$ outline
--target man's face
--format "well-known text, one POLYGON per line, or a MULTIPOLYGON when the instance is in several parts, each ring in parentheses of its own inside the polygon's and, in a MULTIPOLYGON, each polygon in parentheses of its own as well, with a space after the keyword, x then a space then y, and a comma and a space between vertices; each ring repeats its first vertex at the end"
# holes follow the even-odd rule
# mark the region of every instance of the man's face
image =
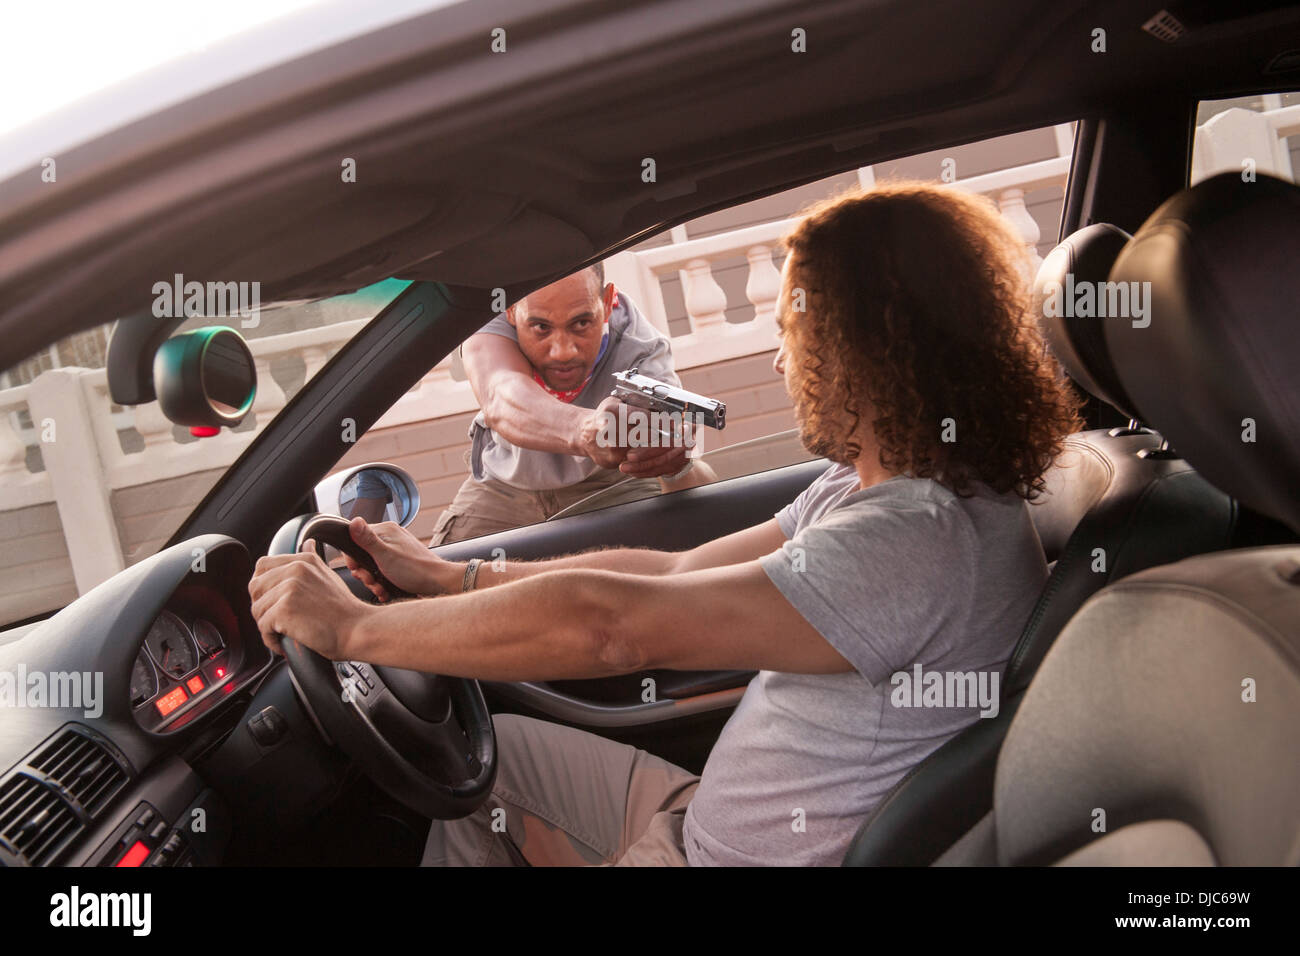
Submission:
POLYGON ((601 290, 592 270, 586 270, 540 289, 515 304, 507 314, 516 330, 521 351, 551 389, 570 390, 581 385, 593 368, 600 349, 605 322, 612 304, 613 286, 609 284, 601 290))

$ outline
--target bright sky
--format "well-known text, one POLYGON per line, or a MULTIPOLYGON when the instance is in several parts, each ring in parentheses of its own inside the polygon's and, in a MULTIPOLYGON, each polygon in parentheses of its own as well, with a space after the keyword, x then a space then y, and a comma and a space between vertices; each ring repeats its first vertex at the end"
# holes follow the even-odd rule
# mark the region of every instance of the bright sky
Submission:
POLYGON ((318 0, 79 0, 64 0, 56 4, 6 2, 0 8, 0 133, 14 129, 101 88, 162 63, 192 53, 218 40, 291 12, 316 4, 318 0))

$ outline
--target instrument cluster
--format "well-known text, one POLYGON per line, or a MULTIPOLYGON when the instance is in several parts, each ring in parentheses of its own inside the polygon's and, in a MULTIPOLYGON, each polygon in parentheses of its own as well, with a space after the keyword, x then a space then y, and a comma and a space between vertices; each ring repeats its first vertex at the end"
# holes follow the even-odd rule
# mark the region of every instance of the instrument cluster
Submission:
POLYGON ((204 701, 212 701, 225 685, 229 690, 238 662, 238 628, 232 612, 225 606, 196 608, 174 601, 178 606, 163 610, 153 622, 138 651, 131 674, 129 694, 131 707, 137 721, 145 729, 158 732, 176 729, 208 709, 204 701))

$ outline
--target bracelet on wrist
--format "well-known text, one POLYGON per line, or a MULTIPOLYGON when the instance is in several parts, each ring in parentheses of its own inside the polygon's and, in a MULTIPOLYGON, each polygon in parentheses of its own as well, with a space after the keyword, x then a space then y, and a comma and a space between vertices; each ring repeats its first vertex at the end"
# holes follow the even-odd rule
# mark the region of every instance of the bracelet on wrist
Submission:
POLYGON ((694 467, 697 459, 692 458, 688 458, 686 465, 676 473, 666 477, 666 481, 675 481, 687 475, 694 467))
POLYGON ((462 593, 467 592, 474 589, 479 568, 484 559, 475 558, 468 560, 462 583, 462 593))

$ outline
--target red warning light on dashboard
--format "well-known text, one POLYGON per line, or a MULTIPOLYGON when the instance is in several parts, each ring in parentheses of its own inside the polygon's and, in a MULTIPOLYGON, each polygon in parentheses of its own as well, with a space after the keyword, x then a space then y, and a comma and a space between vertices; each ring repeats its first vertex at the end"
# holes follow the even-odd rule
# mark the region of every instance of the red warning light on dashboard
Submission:
POLYGON ((201 675, 196 674, 187 681, 186 685, 189 689, 191 693, 196 695, 204 689, 204 684, 201 675))
POLYGON ((178 686, 173 690, 157 700, 155 704, 161 715, 165 717, 182 705, 188 698, 183 687, 178 686))
POLYGON ((149 855, 150 851, 147 845, 137 840, 133 845, 114 866, 117 867, 139 867, 149 855))

